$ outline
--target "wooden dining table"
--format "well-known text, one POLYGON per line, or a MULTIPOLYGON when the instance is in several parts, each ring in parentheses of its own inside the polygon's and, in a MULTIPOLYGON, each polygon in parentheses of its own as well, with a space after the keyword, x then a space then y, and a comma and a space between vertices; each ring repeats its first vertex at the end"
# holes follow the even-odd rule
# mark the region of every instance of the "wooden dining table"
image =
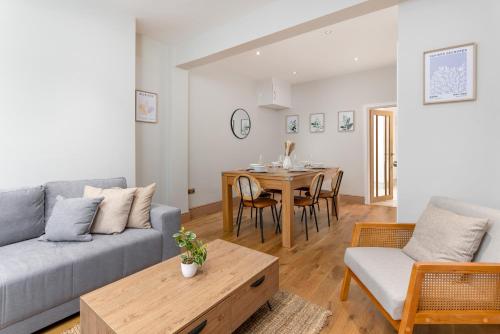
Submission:
POLYGON ((254 172, 245 170, 245 169, 222 172, 222 193, 223 215, 223 231, 228 232, 233 231, 233 195, 232 188, 235 177, 243 173, 248 173, 256 178, 264 189, 272 189, 281 190, 282 202, 282 246, 286 248, 293 248, 294 240, 294 211, 293 207, 294 203, 294 190, 304 186, 309 186, 314 176, 320 172, 325 173, 326 176, 333 175, 337 172, 338 168, 334 167, 329 168, 307 169, 303 171, 291 171, 280 168, 268 168, 267 172, 254 172))

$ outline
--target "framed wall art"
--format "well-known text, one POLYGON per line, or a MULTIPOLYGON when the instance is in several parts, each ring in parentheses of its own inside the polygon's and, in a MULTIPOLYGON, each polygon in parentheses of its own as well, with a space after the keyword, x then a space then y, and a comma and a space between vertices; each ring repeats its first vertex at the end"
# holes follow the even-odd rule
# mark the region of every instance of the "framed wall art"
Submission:
POLYGON ((135 117, 137 122, 158 123, 157 114, 157 94, 140 90, 136 90, 136 95, 135 102, 136 100, 135 113, 135 117))
POLYGON ((477 47, 475 43, 456 46, 424 52, 423 58, 424 66, 424 91, 423 104, 429 104, 468 101, 476 99, 476 51, 477 47))
POLYGON ((310 115, 310 132, 313 133, 319 133, 324 132, 325 128, 325 114, 323 113, 313 113, 311 114, 310 115))
POLYGON ((339 111, 338 114, 338 131, 341 132, 353 132, 354 130, 354 111, 339 111))
POLYGON ((297 134, 299 131, 299 115, 287 115, 286 118, 286 133, 289 134, 297 134))

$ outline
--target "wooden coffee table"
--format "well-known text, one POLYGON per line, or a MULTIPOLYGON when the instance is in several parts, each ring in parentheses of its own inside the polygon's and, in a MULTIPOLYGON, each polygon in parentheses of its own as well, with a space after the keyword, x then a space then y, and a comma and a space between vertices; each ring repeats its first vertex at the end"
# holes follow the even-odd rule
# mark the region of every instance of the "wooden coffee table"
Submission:
POLYGON ((80 300, 80 313, 82 334, 109 333, 231 333, 279 290, 279 271, 278 258, 221 240, 216 240, 207 244, 208 250, 208 259, 196 276, 188 279, 182 276, 180 268, 180 259, 176 257, 146 269, 82 296, 80 300))

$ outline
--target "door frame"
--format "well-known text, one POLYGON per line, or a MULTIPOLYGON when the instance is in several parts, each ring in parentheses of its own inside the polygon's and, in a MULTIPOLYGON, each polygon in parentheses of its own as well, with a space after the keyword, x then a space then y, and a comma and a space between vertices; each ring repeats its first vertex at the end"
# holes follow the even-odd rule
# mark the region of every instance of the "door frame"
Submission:
POLYGON ((398 146, 397 123, 398 106, 396 101, 386 101, 388 102, 373 103, 367 104, 362 106, 362 113, 364 132, 363 130, 364 152, 364 164, 365 168, 364 179, 364 201, 366 205, 372 204, 370 196, 370 110, 374 109, 387 108, 396 108, 395 131, 395 135, 394 139, 395 141, 396 153, 398 146))

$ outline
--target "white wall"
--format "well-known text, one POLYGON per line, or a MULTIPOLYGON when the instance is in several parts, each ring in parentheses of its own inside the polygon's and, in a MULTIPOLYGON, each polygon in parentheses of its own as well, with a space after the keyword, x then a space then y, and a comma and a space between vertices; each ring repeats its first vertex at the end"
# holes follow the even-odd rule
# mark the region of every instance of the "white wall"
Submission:
POLYGON ((168 145, 168 136, 171 123, 171 107, 170 88, 171 84, 170 49, 164 44, 138 34, 136 40, 136 89, 148 91, 158 94, 158 123, 148 123, 136 122, 136 176, 137 184, 141 186, 156 182, 157 186, 154 201, 160 203, 167 203, 168 193, 167 167, 169 154, 168 145))
POLYGON ((137 35, 136 56, 136 88, 142 90, 158 93, 158 123, 136 123, 136 172, 138 185, 145 185, 156 181, 157 185, 154 201, 158 203, 166 204, 180 208, 184 212, 188 211, 187 187, 188 189, 188 174, 187 157, 188 153, 187 92, 188 87, 186 71, 174 67, 175 47, 154 40, 142 35, 137 35))
POLYGON ((196 189, 196 193, 189 196, 190 207, 195 207, 221 200, 221 171, 247 167, 249 163, 258 162, 259 154, 263 154, 263 159, 267 161, 277 160, 283 144, 281 136, 282 125, 280 112, 257 107, 256 82, 243 77, 214 70, 208 65, 191 71, 189 79, 189 179, 189 186, 196 189), (252 127, 249 136, 242 140, 238 139, 232 134, 230 126, 230 118, 233 110, 239 107, 246 109, 250 116, 252 127))
POLYGON ((432 195, 444 195, 500 209, 500 130, 500 113, 498 87, 500 48, 498 41, 500 2, 496 0, 473 1, 463 0, 408 0, 400 4, 399 23, 398 80, 399 124, 399 221, 415 220, 432 195), (478 45, 478 101, 424 106, 422 102, 422 53, 428 50, 462 44, 476 41, 478 45))
POLYGON ((299 84, 292 86, 292 107, 288 112, 283 112, 280 122, 282 135, 296 143, 297 160, 308 160, 319 161, 331 166, 337 166, 345 170, 340 193, 358 196, 365 196, 367 153, 366 149, 368 112, 364 107, 368 105, 383 105, 387 103, 396 101, 396 70, 395 65, 383 68, 299 84), (355 132, 341 133, 337 131, 338 111, 355 110, 355 132), (309 133, 309 117, 310 113, 325 113, 325 131, 321 133, 309 133), (299 133, 286 135, 285 126, 285 117, 292 114, 299 114, 299 133))
POLYGON ((0 2, 0 132, 0 188, 39 184, 53 180, 125 176, 132 186, 135 182, 134 87, 135 47, 135 22, 133 18, 87 6, 82 2, 55 0, 41 2, 33 0, 22 1, 8 0, 0 2))

